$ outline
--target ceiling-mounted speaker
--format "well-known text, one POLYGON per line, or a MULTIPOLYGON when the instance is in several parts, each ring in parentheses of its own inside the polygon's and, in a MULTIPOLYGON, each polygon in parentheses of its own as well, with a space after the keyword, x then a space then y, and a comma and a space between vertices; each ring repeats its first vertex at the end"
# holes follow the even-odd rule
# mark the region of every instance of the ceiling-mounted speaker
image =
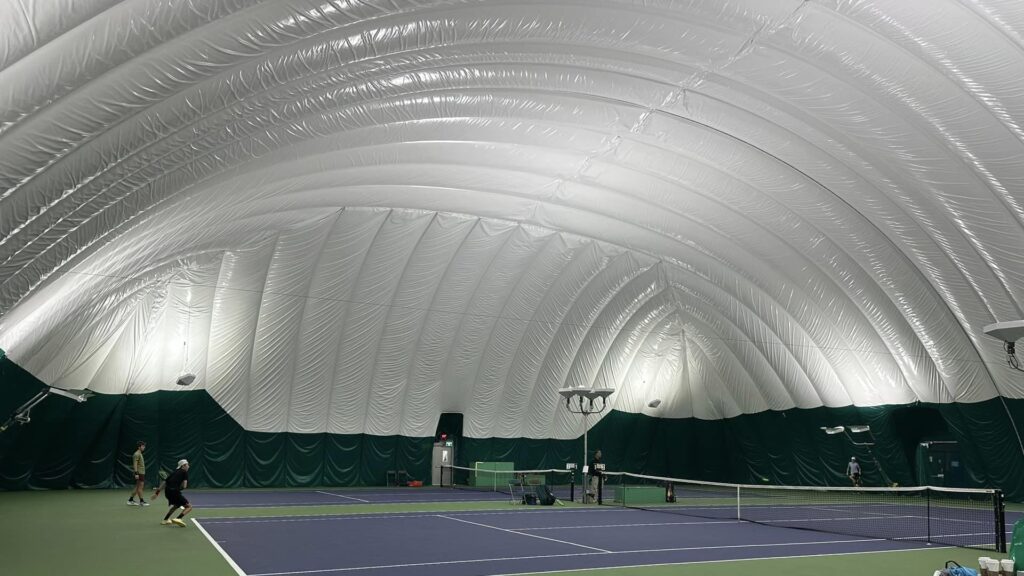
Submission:
POLYGON ((195 375, 191 373, 187 373, 182 375, 177 379, 176 384, 179 386, 188 386, 192 384, 195 380, 195 375))

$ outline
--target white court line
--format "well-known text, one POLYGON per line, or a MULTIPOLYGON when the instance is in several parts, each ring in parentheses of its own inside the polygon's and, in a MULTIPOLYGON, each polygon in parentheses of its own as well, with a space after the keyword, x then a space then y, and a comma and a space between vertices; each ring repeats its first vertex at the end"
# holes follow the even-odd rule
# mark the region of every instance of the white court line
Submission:
MULTIPOLYGON (((900 549, 898 550, 884 550, 860 552, 850 552, 784 556, 775 556, 751 558, 735 558, 720 560, 708 560, 673 563, 662 563, 619 566, 610 566, 591 568, 566 569, 562 570, 499 574, 491 576, 527 576, 539 574, 545 574, 587 571, 640 568, 660 566, 678 566, 740 562, 748 561, 755 562, 767 560, 780 560, 796 558, 813 558, 833 556, 842 556, 868 554, 876 554, 920 551, 917 549, 900 549)), ((955 547, 949 546, 928 548, 929 550, 950 549, 955 547)))
POLYGON ((817 518, 772 519, 760 520, 752 520, 752 522, 768 524, 777 523, 824 522, 830 522, 858 520, 905 519, 918 517, 912 516, 854 516, 852 517, 839 517, 817 518))
MULTIPOLYGON (((257 508, 280 507, 303 507, 352 505, 341 502, 332 504, 322 501, 314 502, 283 502, 261 503, 219 504, 205 504, 201 502, 198 505, 205 509, 257 508)), ((405 505, 423 503, 439 503, 443 504, 467 502, 467 503, 507 501, 507 498, 482 498, 478 499, 452 498, 434 498, 423 500, 359 500, 374 505, 405 505)), ((330 495, 344 497, 336 494, 330 495)))
MULTIPOLYGON (((905 519, 911 518, 920 519, 930 519, 927 516, 908 514, 892 514, 873 510, 872 514, 879 515, 875 517, 832 518, 822 519, 826 521, 839 520, 870 520, 882 518, 905 519)), ((815 506, 809 508, 811 509, 837 513, 842 513, 848 511, 850 507, 842 508, 815 506)), ((934 516, 930 518, 936 520, 951 520, 960 523, 968 522, 971 523, 988 524, 988 521, 983 521, 960 519, 953 519, 943 518, 939 516, 934 516)), ((955 511, 960 509, 952 508, 955 511)), ((793 505, 787 508, 793 508, 793 505)), ((800 506, 794 506, 798 509, 800 506)), ((794 520, 798 522, 803 520, 794 520)))
POLYGON ((515 528, 516 531, 560 530, 565 529, 589 529, 631 527, 660 526, 695 525, 737 524, 747 522, 739 520, 723 520, 719 521, 710 521, 676 522, 644 523, 620 524, 584 525, 526 528, 515 528))
POLYGON ((345 505, 344 503, 332 504, 325 503, 323 500, 316 502, 297 502, 263 503, 255 504, 251 503, 241 504, 221 504, 211 505, 199 503, 198 505, 205 509, 220 509, 243 508, 257 508, 280 507, 302 507, 325 506, 332 506, 345 505))
POLYGON ((215 540, 211 536, 201 525, 198 519, 192 517, 192 521, 201 532, 210 542, 230 566, 239 576, 248 576, 215 540))
POLYGON ((367 503, 372 503, 371 501, 367 500, 339 494, 323 491, 318 490, 316 493, 327 495, 335 497, 348 499, 360 502, 367 503))
MULTIPOLYGON (((287 576, 301 574, 319 574, 337 572, 346 572, 398 568, 493 562, 500 561, 510 561, 588 556, 683 551, 767 547, 778 546, 790 546, 874 542, 882 542, 882 539, 856 539, 852 540, 819 541, 767 544, 752 544, 675 548, 616 551, 604 552, 588 552, 512 557, 458 560, 401 564, 324 569, 253 574, 247 576, 287 576)), ((778 558, 802 557, 804 556, 782 556, 778 558)))
POLYGON ((589 546, 567 541, 530 534, 521 533, 511 529, 503 528, 470 521, 450 516, 440 515, 435 516, 446 519, 501 531, 504 532, 550 541, 605 553, 610 553, 611 551, 600 548, 589 546))
MULTIPOLYGON (((209 523, 227 524, 236 523, 291 522, 322 520, 373 519, 394 519, 428 517, 435 517, 437 512, 427 513, 388 512, 390 513, 361 512, 344 514, 334 512, 322 514, 307 514, 276 517, 272 516, 240 517, 208 517, 203 519, 209 523)), ((528 510, 510 511, 506 508, 479 510, 470 512, 458 511, 442 511, 449 514, 460 516, 484 516, 522 514, 561 514, 611 512, 621 513, 625 512, 636 513, 637 510, 622 508, 603 509, 599 508, 585 508, 566 510, 528 510)))

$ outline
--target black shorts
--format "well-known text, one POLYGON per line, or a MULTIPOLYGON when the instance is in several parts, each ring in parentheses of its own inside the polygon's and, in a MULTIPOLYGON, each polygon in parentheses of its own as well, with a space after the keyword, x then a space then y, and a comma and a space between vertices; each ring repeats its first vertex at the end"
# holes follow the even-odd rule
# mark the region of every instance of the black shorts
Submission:
POLYGON ((165 495, 167 500, 170 505, 175 506, 184 507, 189 505, 189 501, 184 496, 180 490, 166 490, 165 495))

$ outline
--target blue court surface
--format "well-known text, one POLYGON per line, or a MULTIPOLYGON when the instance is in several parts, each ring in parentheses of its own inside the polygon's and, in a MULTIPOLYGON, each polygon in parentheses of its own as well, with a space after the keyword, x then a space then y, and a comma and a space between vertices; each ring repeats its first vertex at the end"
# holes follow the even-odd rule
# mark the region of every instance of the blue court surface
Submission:
POLYGON ((491 511, 196 519, 196 523, 239 573, 249 576, 278 576, 308 574, 354 574, 408 576, 488 576, 577 569, 854 553, 929 548, 920 542, 846 536, 732 520, 712 520, 653 511, 622 508, 577 508, 572 507, 491 511))
POLYGON ((491 491, 456 490, 449 488, 413 488, 345 489, 333 488, 293 490, 265 490, 233 491, 220 490, 200 491, 189 491, 188 498, 196 506, 202 508, 276 507, 374 504, 403 504, 432 502, 510 501, 510 495, 491 491))

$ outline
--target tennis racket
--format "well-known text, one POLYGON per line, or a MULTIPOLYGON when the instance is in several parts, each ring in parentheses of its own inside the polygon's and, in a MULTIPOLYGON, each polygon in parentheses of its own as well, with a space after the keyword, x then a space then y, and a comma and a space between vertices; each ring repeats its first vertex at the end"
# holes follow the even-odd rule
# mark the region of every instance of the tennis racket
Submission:
POLYGON ((160 480, 160 484, 153 490, 159 491, 163 488, 163 484, 169 475, 169 472, 161 468, 158 472, 158 476, 160 480))

